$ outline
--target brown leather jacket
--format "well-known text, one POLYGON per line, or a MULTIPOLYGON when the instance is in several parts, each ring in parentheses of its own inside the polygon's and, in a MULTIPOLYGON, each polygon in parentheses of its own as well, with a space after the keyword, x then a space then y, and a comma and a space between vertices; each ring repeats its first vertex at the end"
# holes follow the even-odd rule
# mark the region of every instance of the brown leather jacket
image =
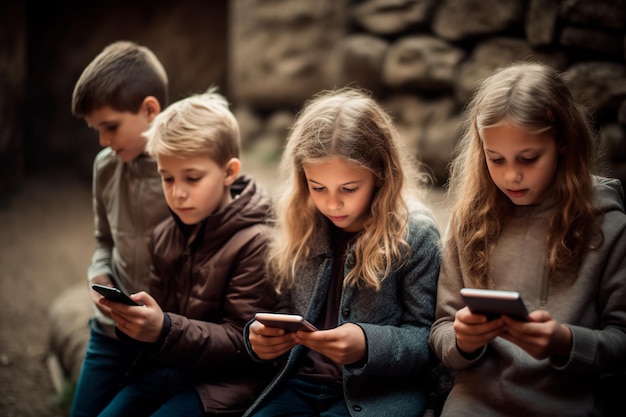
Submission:
POLYGON ((241 176, 231 187, 234 200, 221 211, 205 219, 200 232, 191 244, 187 245, 188 229, 175 215, 156 227, 153 242, 153 266, 150 291, 168 317, 157 351, 151 355, 153 359, 186 372, 191 378, 207 413, 244 411, 268 382, 274 370, 250 360, 245 350, 242 331, 245 324, 259 311, 273 311, 276 297, 273 288, 265 275, 264 258, 269 226, 265 225, 270 209, 270 201, 266 192, 249 177, 241 176))

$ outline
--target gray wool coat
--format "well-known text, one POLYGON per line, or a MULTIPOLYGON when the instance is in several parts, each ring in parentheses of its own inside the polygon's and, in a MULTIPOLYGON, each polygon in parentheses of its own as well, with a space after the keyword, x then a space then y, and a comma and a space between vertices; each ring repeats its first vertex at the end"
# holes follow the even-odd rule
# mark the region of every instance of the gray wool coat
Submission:
MULTIPOLYGON (((363 363, 343 366, 343 386, 346 403, 352 416, 367 417, 378 417, 386 415, 397 417, 421 416, 427 407, 428 395, 431 390, 430 377, 434 357, 428 345, 429 330, 434 320, 437 281, 441 259, 440 240, 439 232, 430 212, 422 206, 411 215, 406 239, 412 250, 401 267, 390 274, 381 284, 381 289, 345 287, 341 295, 338 325, 353 323, 361 327, 365 334, 367 345, 367 360, 363 363)), ((314 324, 323 313, 324 301, 332 272, 333 252, 327 238, 316 244, 309 259, 303 264, 297 273, 297 280, 287 297, 292 299, 292 313, 300 314, 314 324)), ((267 400, 278 387, 296 371, 298 361, 306 351, 300 344, 291 350, 282 369, 243 416, 250 416, 267 400)), ((347 274, 354 264, 354 247, 351 247, 344 264, 344 273, 347 274)), ((253 353, 248 337, 251 320, 243 331, 248 352, 255 360, 261 360, 253 353)))

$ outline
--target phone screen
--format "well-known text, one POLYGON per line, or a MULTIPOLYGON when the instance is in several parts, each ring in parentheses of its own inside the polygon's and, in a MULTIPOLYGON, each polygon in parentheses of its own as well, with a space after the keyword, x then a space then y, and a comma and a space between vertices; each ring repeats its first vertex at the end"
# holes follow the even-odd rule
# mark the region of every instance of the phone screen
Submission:
POLYGON ((503 315, 509 316, 517 320, 524 321, 528 321, 528 313, 526 308, 519 293, 515 291, 508 291, 483 289, 463 288, 461 294, 466 304, 473 313, 486 315, 490 320, 503 315))
POLYGON ((109 300, 120 303, 133 306, 139 306, 139 304, 133 300, 127 295, 117 288, 111 287, 106 286, 98 284, 93 284, 92 288, 99 293, 109 300))
POLYGON ((277 327, 282 328, 289 332, 292 332, 300 330, 309 331, 317 331, 316 327, 304 319, 302 316, 293 314, 265 313, 256 313, 254 318, 258 321, 269 327, 277 327))

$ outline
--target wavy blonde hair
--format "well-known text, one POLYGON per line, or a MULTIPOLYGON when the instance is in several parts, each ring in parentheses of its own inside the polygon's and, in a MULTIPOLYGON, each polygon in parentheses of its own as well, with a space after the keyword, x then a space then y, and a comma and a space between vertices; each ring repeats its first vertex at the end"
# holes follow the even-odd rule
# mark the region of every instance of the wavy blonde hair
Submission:
POLYGON ((362 284, 378 289, 381 281, 394 268, 399 266, 409 250, 405 237, 409 213, 409 196, 418 196, 416 184, 427 179, 409 159, 409 153, 402 150, 402 143, 390 117, 365 91, 349 87, 341 89, 321 92, 310 100, 298 115, 287 140, 280 166, 282 188, 279 193, 275 207, 277 219, 275 235, 270 244, 268 267, 271 275, 276 278, 278 291, 293 284, 298 265, 309 256, 313 242, 325 239, 323 223, 328 221, 317 209, 310 197, 306 178, 303 169, 303 163, 339 157, 354 165, 370 170, 376 177, 376 188, 371 204, 371 217, 365 222, 364 229, 355 242, 356 265, 344 279, 344 286, 362 284))
POLYGON ((480 132, 485 128, 509 121, 531 133, 551 132, 556 141, 557 149, 565 149, 560 157, 553 184, 557 207, 550 221, 545 249, 551 277, 564 276, 579 269, 584 252, 588 250, 595 232, 601 234, 597 220, 600 213, 592 204, 592 174, 594 167, 593 135, 587 111, 574 100, 570 91, 560 75, 552 67, 532 62, 518 62, 497 70, 481 82, 466 110, 466 128, 457 147, 448 184, 448 193, 453 202, 451 213, 452 221, 448 230, 449 238, 456 242, 462 263, 467 266, 471 281, 478 287, 486 287, 489 281, 489 255, 498 238, 504 224, 511 215, 514 205, 496 186, 489 175, 480 132))

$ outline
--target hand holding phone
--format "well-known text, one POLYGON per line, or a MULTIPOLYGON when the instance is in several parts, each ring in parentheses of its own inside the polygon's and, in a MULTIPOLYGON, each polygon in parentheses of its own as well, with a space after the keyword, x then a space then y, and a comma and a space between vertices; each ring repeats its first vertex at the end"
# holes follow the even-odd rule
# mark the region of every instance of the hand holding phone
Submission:
POLYGON ((102 285, 98 284, 92 284, 92 289, 93 289, 102 295, 107 299, 111 301, 120 303, 132 306, 139 306, 140 304, 131 299, 127 294, 123 293, 120 289, 112 287, 102 285))
POLYGON ((299 330, 310 331, 314 331, 318 330, 315 326, 310 323, 301 316, 294 314, 264 313, 255 313, 255 319, 268 327, 276 327, 285 329, 288 332, 294 332, 299 330))
POLYGON ((509 291, 482 289, 463 288, 460 293, 471 312, 475 314, 481 314, 487 316, 489 320, 505 315, 520 321, 529 321, 528 316, 528 312, 522 300, 520 293, 515 291, 509 291))

